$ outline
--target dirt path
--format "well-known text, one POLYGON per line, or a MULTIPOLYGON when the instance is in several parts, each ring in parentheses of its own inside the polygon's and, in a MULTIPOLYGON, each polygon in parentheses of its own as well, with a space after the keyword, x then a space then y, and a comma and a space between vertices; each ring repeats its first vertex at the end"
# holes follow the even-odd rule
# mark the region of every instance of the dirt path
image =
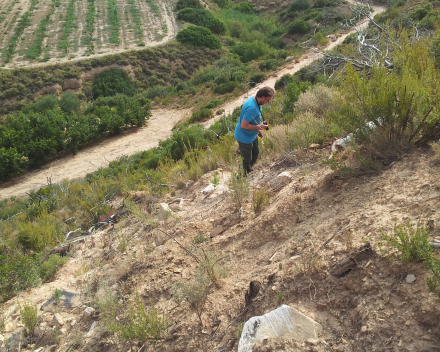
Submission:
MULTIPOLYGON (((157 146, 160 140, 170 137, 173 126, 178 122, 190 116, 191 109, 177 110, 153 110, 153 115, 147 126, 140 129, 136 132, 126 133, 120 136, 105 140, 91 147, 81 150, 77 155, 61 158, 48 164, 41 169, 30 172, 17 179, 14 183, 0 189, 0 198, 5 198, 13 196, 23 196, 31 190, 35 190, 47 184, 48 177, 54 184, 65 179, 71 179, 83 177, 88 173, 95 171, 100 167, 107 167, 109 162, 115 160, 123 155, 128 155, 157 146)), ((278 72, 276 76, 271 77, 246 93, 236 99, 221 106, 225 113, 231 113, 236 107, 241 105, 247 97, 254 94, 262 86, 274 86, 277 79, 284 74, 288 73, 292 74, 304 67, 319 59, 322 55, 306 53, 300 58, 299 63, 291 63, 278 72)), ((341 43, 353 31, 349 31, 330 44, 326 49, 330 50, 341 43)), ((384 11, 385 7, 375 7, 374 15, 384 11)), ((205 123, 206 127, 212 125, 220 116, 205 123)), ((173 32, 173 23, 168 23, 168 33, 173 32)), ((366 21, 363 26, 367 25, 366 21)))

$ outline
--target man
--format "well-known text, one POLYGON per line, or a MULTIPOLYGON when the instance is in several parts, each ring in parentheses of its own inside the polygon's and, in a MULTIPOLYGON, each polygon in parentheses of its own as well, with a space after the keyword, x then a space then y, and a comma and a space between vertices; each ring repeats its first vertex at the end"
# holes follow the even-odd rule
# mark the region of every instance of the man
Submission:
POLYGON ((275 93, 274 89, 267 87, 263 87, 256 93, 255 97, 251 97, 246 100, 242 108, 238 122, 235 129, 234 138, 238 141, 240 153, 243 160, 243 170, 246 175, 251 171, 251 167, 256 163, 259 153, 258 137, 263 137, 263 130, 268 129, 267 125, 263 124, 261 106, 268 103, 271 100, 275 93))

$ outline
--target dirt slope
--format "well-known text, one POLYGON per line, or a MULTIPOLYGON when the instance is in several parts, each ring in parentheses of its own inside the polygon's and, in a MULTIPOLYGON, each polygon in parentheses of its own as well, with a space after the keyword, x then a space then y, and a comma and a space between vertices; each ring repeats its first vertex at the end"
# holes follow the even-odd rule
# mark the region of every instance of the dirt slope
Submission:
MULTIPOLYGON (((75 319, 77 323, 72 327, 67 323, 56 351, 65 351, 70 345, 81 351, 138 351, 142 344, 128 345, 105 332, 99 314, 89 320, 83 319, 81 304, 102 295, 105 286, 127 298, 138 292, 145 305, 153 304, 167 315, 170 326, 169 335, 155 346, 144 345, 142 351, 237 351, 236 332, 240 323, 255 315, 261 315, 283 304, 289 304, 316 320, 323 326, 323 333, 316 346, 290 341, 279 342, 267 341, 254 351, 364 351, 429 352, 440 351, 440 303, 425 285, 426 271, 421 264, 403 264, 397 261, 397 253, 380 251, 377 245, 380 240, 379 228, 389 232, 396 222, 434 220, 431 237, 440 237, 440 182, 438 178, 439 166, 433 163, 428 151, 416 151, 374 175, 342 180, 319 161, 318 153, 330 154, 329 147, 317 152, 310 152, 305 156, 271 164, 262 161, 250 176, 252 187, 265 186, 275 176, 284 171, 291 175, 292 181, 273 194, 269 206, 260 214, 255 214, 246 201, 242 219, 228 196, 220 194, 205 195, 200 192, 210 183, 212 173, 204 175, 199 181, 164 198, 174 210, 170 219, 160 223, 159 228, 170 233, 185 247, 190 248, 197 235, 211 233, 214 237, 208 242, 197 244, 198 248, 213 252, 221 256, 229 274, 218 287, 212 286, 202 317, 203 327, 185 302, 178 306, 173 300, 172 285, 182 280, 186 282, 195 276, 196 262, 171 239, 132 216, 124 220, 113 229, 107 228, 73 248, 73 256, 59 272, 55 281, 32 290, 0 306, 1 312, 12 311, 16 302, 31 301, 39 306, 51 298, 56 288, 80 294, 73 307, 58 310, 64 320, 75 319), (244 297, 251 281, 259 281, 263 287, 251 308, 234 321, 244 308, 244 297), (348 257, 356 257, 358 266, 343 277, 332 276, 332 267, 348 257), (355 253, 368 239, 373 251, 360 256, 355 253), (91 336, 82 338, 95 320, 99 326, 91 336), (407 274, 414 274, 416 279, 414 283, 406 283, 407 274), (119 247, 122 236, 126 238, 127 248, 119 247), (173 200, 183 198, 182 208, 173 200), (214 236, 221 226, 224 231, 214 236), (322 245, 336 233, 327 245, 322 245)), ((146 212, 152 208, 148 198, 139 193, 132 196, 146 212)), ((20 328, 19 315, 15 311, 7 321, 13 332, 20 328)), ((221 184, 228 184, 229 172, 218 170, 221 184)), ((47 337, 39 339, 32 348, 49 344, 47 337)), ((42 321, 49 322, 54 312, 42 312, 42 321)), ((21 351, 33 350, 28 347, 21 351)))

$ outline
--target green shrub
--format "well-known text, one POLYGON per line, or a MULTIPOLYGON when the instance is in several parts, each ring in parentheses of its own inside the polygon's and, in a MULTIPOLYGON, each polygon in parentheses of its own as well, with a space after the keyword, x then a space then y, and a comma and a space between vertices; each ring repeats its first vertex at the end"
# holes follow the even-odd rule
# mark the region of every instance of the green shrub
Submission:
POLYGON ((239 45, 233 46, 231 49, 232 52, 240 56, 241 61, 245 63, 259 58, 268 54, 271 50, 267 44, 259 40, 247 43, 243 43, 239 45))
POLYGON ((255 213, 257 214, 261 213, 262 210, 269 205, 270 199, 270 192, 267 188, 261 187, 263 188, 254 189, 252 195, 252 207, 255 213))
POLYGON ((49 256, 48 260, 44 261, 41 265, 40 270, 41 270, 40 275, 41 278, 47 281, 50 281, 55 275, 58 270, 58 268, 64 264, 68 261, 68 257, 61 257, 61 256, 57 254, 53 254, 49 256))
POLYGON ((80 101, 77 96, 69 92, 67 93, 62 94, 59 102, 59 106, 63 112, 67 114, 71 114, 72 112, 76 112, 80 110, 80 101))
POLYGON ((203 7, 199 0, 178 0, 176 4, 176 11, 178 11, 185 8, 195 8, 195 9, 199 8, 203 8, 203 7))
POLYGON ((308 0, 296 0, 290 5, 289 10, 291 12, 296 11, 300 11, 307 10, 310 6, 310 4, 308 0))
POLYGON ((147 312, 137 292, 135 300, 129 307, 128 316, 123 322, 121 322, 114 320, 110 327, 110 331, 116 333, 126 341, 131 341, 135 340, 141 343, 152 342, 163 339, 164 335, 168 328, 167 320, 164 315, 160 316, 158 310, 153 306, 147 312))
POLYGON ((207 28, 213 33, 220 35, 221 35, 225 34, 227 30, 224 22, 218 19, 215 18, 211 20, 204 26, 207 28))
POLYGON ((263 61, 262 61, 259 66, 260 70, 264 71, 271 70, 275 69, 278 65, 278 60, 274 59, 267 59, 263 61))
POLYGON ((131 79, 125 71, 116 69, 111 69, 101 72, 100 74, 96 75, 93 81, 92 90, 94 99, 97 99, 99 97, 104 97, 113 96, 117 94, 124 94, 130 96, 134 96, 135 88, 131 80, 131 79))
POLYGON ((213 88, 214 93, 219 94, 223 94, 230 93, 241 83, 233 81, 229 81, 229 82, 221 84, 218 85, 213 88))
POLYGON ((177 34, 176 38, 180 43, 184 44, 193 45, 199 47, 205 47, 211 49, 220 49, 221 45, 220 40, 213 35, 209 29, 203 27, 197 26, 190 26, 177 34))
POLYGON ((244 13, 252 13, 253 11, 253 4, 249 2, 241 2, 237 4, 233 6, 233 8, 238 11, 244 13))
POLYGON ((29 303, 24 303, 23 307, 20 304, 20 314, 21 320, 25 327, 26 333, 28 336, 32 336, 36 327, 38 321, 37 308, 36 306, 29 303))
POLYGON ((5 301, 12 297, 21 291, 41 285, 41 280, 39 276, 39 268, 32 258, 23 256, 21 257, 8 257, 5 255, 0 255, 0 300, 5 301))
POLYGON ((401 253, 400 259, 407 262, 418 261, 423 261, 429 258, 434 249, 434 248, 429 245, 429 239, 428 232, 423 225, 419 224, 414 229, 411 225, 409 221, 402 225, 395 225, 392 234, 386 234, 380 229, 382 239, 386 241, 388 245, 392 246, 398 249, 401 253))
POLYGON ((223 102, 223 100, 219 99, 211 99, 209 103, 202 107, 208 109, 213 109, 222 104, 223 102))
POLYGON ((279 78, 276 82, 274 87, 276 91, 277 90, 281 90, 286 88, 288 84, 289 84, 295 81, 296 80, 294 76, 290 74, 285 74, 279 78))
POLYGON ((298 19, 288 25, 287 30, 289 34, 303 34, 308 32, 311 28, 311 24, 303 19, 298 19))
POLYGON ((230 4, 230 0, 214 0, 217 5, 221 8, 227 8, 231 6, 230 4))
POLYGON ((189 120, 190 124, 191 123, 197 122, 212 118, 213 116, 213 111, 208 108, 201 108, 203 109, 193 112, 193 113, 189 120))
POLYGON ((266 78, 266 74, 264 73, 257 73, 253 75, 249 78, 249 83, 250 87, 254 87, 257 84, 263 82, 266 78))
POLYGON ((249 179, 245 176, 243 171, 240 166, 239 171, 233 172, 231 176, 229 185, 231 198, 237 209, 241 209, 244 203, 247 199, 249 195, 250 190, 250 186, 249 179))

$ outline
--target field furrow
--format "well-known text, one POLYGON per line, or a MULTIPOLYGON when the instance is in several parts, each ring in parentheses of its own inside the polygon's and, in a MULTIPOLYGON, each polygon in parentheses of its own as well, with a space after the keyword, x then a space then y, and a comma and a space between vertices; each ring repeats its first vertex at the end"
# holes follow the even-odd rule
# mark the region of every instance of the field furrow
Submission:
POLYGON ((60 0, 60 4, 56 8, 52 17, 52 22, 48 24, 48 27, 46 33, 48 37, 45 39, 47 39, 44 43, 45 53, 49 58, 55 60, 60 56, 60 52, 57 48, 64 23, 64 16, 70 0, 60 0))
POLYGON ((0 63, 6 68, 12 68, 16 66, 33 66, 48 63, 56 63, 73 59, 119 52, 130 49, 141 49, 146 46, 150 46, 165 42, 175 35, 177 28, 172 10, 174 6, 175 0, 4 0, 0 0, 0 63))

